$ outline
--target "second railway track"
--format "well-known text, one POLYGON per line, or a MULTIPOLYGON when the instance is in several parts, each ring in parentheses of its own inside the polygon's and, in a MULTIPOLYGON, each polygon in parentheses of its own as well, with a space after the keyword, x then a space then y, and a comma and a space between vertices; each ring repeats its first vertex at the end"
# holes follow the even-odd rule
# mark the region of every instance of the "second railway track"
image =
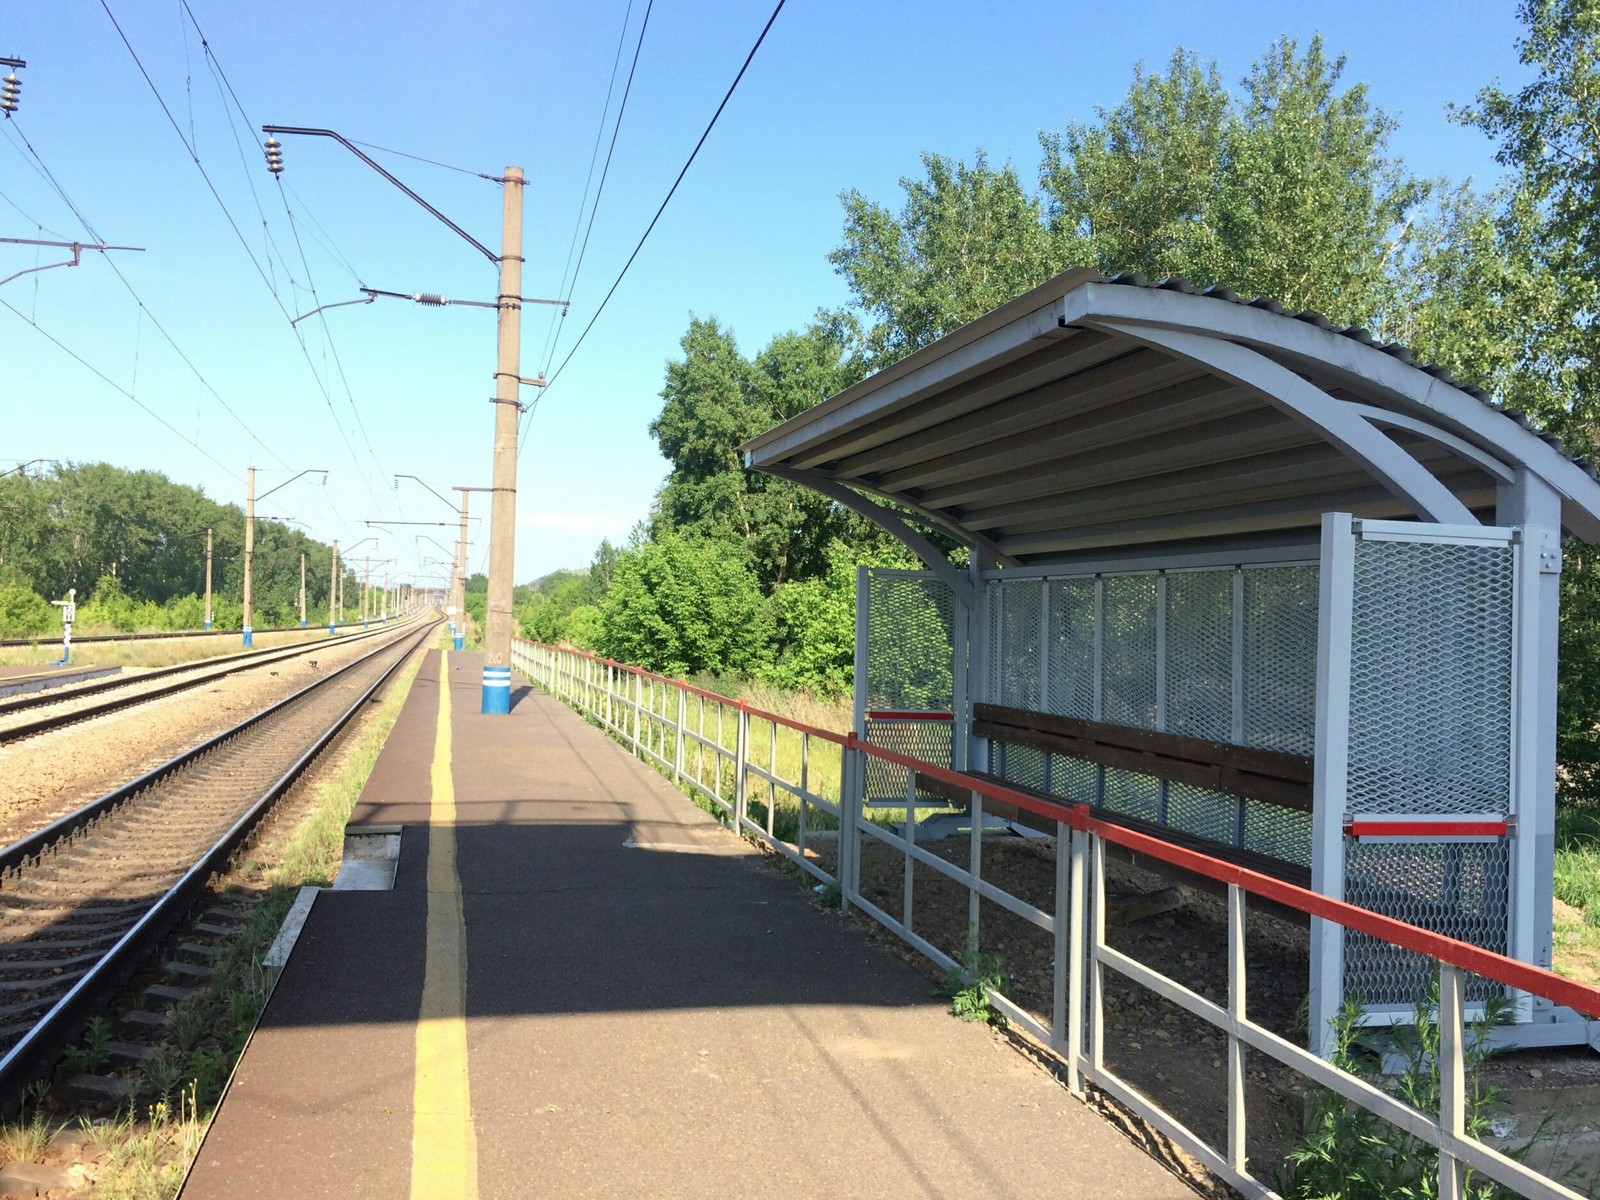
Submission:
POLYGON ((435 626, 429 624, 381 644, 366 656, 0 852, 0 1095, 7 1092, 63 1045, 73 1027, 115 990, 142 955, 195 899, 281 795, 435 626))
POLYGON ((390 626, 334 640, 309 641, 284 648, 257 651, 206 659, 78 687, 64 693, 38 693, 0 704, 0 746, 185 691, 215 679, 294 658, 333 651, 370 639, 380 639, 405 625, 390 626))

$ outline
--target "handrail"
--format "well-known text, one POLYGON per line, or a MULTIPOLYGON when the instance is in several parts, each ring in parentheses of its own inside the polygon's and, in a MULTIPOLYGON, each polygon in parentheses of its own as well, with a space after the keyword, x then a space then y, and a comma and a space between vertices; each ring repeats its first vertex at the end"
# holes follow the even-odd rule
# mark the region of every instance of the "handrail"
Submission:
POLYGON ((1087 804, 1067 802, 1058 804, 861 740, 854 732, 842 735, 749 706, 746 702, 708 692, 688 683, 586 652, 518 638, 526 644, 588 658, 624 672, 663 682, 788 728, 804 732, 982 796, 1050 818, 1069 829, 1091 833, 1106 840, 1224 884, 1236 884, 1244 891, 1419 953, 1509 987, 1538 994, 1588 1016, 1600 1018, 1600 988, 1579 983, 1544 969, 1506 956, 1206 855, 1093 816, 1087 804))

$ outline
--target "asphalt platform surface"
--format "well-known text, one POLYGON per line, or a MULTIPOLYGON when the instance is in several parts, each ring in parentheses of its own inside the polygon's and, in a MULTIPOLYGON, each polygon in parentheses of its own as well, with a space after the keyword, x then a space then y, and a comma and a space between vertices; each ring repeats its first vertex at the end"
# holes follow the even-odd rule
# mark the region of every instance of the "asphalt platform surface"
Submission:
MULTIPOLYGON (((479 1197, 1112 1198, 1175 1200, 1195 1195, 1124 1136, 985 1028, 956 1021, 919 972, 852 923, 815 908, 810 895, 648 768, 565 707, 534 689, 515 686, 510 716, 479 714, 481 656, 451 652, 444 661, 451 696, 456 830, 467 956, 465 1034, 479 1197)), ((404 826, 395 890, 320 894, 182 1194, 185 1200, 411 1196, 417 1027, 426 949, 430 773, 439 703, 441 654, 430 652, 350 824, 404 826)))

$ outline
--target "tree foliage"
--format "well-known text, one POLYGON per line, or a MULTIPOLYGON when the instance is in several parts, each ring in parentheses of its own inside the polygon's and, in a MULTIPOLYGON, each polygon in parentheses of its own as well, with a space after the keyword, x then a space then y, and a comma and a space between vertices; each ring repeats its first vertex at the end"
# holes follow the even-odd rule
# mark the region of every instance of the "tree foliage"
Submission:
POLYGON ((849 536, 857 524, 846 512, 808 488, 744 470, 740 449, 745 441, 852 383, 859 372, 839 331, 821 324, 776 338, 752 361, 742 356, 731 333, 714 320, 693 320, 680 344, 684 357, 668 364, 660 414, 649 426, 672 470, 661 492, 651 531, 671 531, 742 547, 748 564, 767 591, 790 578, 808 578, 826 569, 825 550, 832 539, 849 536))
POLYGON ((868 319, 866 352, 874 366, 891 362, 988 311, 1051 275, 1058 256, 1053 254, 1039 199, 1030 195, 1010 163, 993 168, 981 150, 972 165, 932 153, 922 155, 925 179, 901 179, 904 201, 898 216, 852 189, 842 197, 845 210, 845 242, 829 258, 847 280, 859 311, 868 319))
POLYGON ((609 656, 669 674, 760 673, 770 659, 771 632, 764 598, 736 547, 724 542, 690 538, 668 531, 626 552, 617 564, 610 586, 600 606, 602 650, 609 656))
MULTIPOLYGON (((62 465, 39 477, 20 474, 0 478, 0 581, 53 600, 76 588, 81 620, 92 625, 103 617, 116 628, 195 628, 203 623, 203 601, 186 602, 204 592, 206 529, 213 530, 213 592, 218 627, 226 627, 220 606, 227 600, 242 602, 244 514, 240 506, 213 501, 200 490, 176 483, 157 471, 130 471, 100 463, 62 465), (196 609, 201 613, 192 625, 175 624, 196 609)), ((326 611, 331 549, 286 524, 258 517, 253 571, 254 623, 257 627, 298 622, 301 554, 306 556, 308 607, 326 611)))

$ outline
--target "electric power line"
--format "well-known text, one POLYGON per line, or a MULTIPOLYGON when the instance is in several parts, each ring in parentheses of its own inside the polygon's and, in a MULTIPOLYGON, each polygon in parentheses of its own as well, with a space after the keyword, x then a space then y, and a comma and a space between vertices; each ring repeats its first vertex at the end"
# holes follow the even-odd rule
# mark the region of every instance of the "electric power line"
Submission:
POLYGON ((166 102, 106 1, 100 0, 102 6, 172 127, 182 143, 254 267, 271 294, 284 317, 291 325, 304 356, 355 467, 376 503, 381 504, 334 410, 331 396, 316 369, 303 336, 293 325, 293 320, 276 287, 266 274, 200 159, 194 147, 184 135, 166 102))
POLYGON ((244 479, 204 449, 198 442, 184 434, 153 409, 139 400, 135 394, 119 384, 68 347, 36 322, 0 297, 0 304, 26 323, 51 342, 145 412, 219 468, 242 484, 244 479))
MULTIPOLYGON (((628 2, 623 26, 620 31, 606 98, 598 124, 595 141, 567 257, 557 295, 570 301, 571 291, 568 281, 585 209, 588 205, 589 191, 610 105, 632 9, 632 0, 628 2)), ((541 370, 546 369, 554 356, 556 346, 567 315, 568 305, 563 305, 551 316, 545 349, 540 358, 541 370)), ((632 81, 649 16, 647 8, 629 75, 628 86, 630 91, 632 81)), ((616 136, 626 104, 627 96, 626 90, 618 114, 606 163, 607 173, 616 141, 616 136)), ((597 192, 589 224, 592 231, 593 213, 598 207, 599 197, 597 192)), ((589 239, 587 232, 584 239, 585 250, 589 239)), ((574 288, 576 280, 575 273, 571 277, 574 288)), ((603 190, 604 176, 603 172, 601 186, 603 190)))
MULTIPOLYGON (((223 398, 147 306, 113 259, 107 257, 106 261, 135 302, 142 318, 148 317, 179 357, 224 410, 257 445, 282 464, 281 459, 223 398)), ((66 190, 19 128, 18 132, 39 170, 89 233, 98 241, 104 241, 66 190)))
MULTIPOLYGON (((642 236, 571 350, 540 392, 541 400, 577 352, 596 323, 653 230, 727 105, 785 4, 787 0, 779 0, 723 98, 642 236)), ((529 411, 527 424, 519 441, 519 447, 532 423, 532 414, 537 405, 537 399, 529 411)))

